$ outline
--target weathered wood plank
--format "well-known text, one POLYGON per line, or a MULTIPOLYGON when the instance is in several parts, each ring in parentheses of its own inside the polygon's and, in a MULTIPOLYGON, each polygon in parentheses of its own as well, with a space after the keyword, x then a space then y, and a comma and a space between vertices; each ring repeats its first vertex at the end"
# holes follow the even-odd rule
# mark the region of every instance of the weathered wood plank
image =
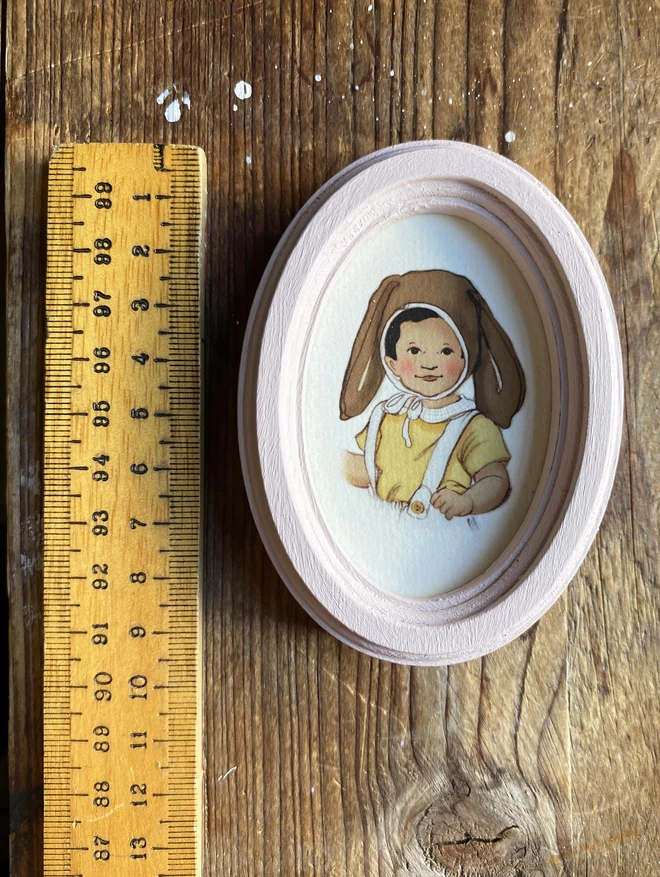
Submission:
POLYGON ((658 484, 657 404, 659 381, 654 352, 658 345, 657 248, 658 160, 657 113, 652 109, 656 93, 658 24, 655 12, 643 3, 609 4, 579 10, 568 8, 558 116, 558 124, 568 135, 560 141, 558 191, 597 252, 614 300, 624 352, 626 387, 626 419, 619 469, 612 500, 597 541, 569 592, 569 641, 571 754, 574 796, 573 838, 576 873, 617 874, 660 873, 658 850, 659 737, 657 695, 660 679, 658 664, 658 507, 653 498, 658 484), (605 29, 604 19, 614 23, 605 29))
POLYGON ((209 163, 209 246, 206 324, 206 584, 204 608, 206 647, 206 845, 208 874, 426 875, 659 874, 658 677, 658 393, 657 214, 658 210, 657 13, 641 0, 614 3, 433 0, 258 2, 135 0, 10 0, 7 13, 8 411, 9 570, 12 714, 10 728, 13 875, 40 874, 41 724, 41 491, 45 168, 53 143, 80 140, 190 142, 205 148, 209 163), (539 177, 570 208, 597 254, 611 286, 624 347, 629 402, 620 471, 601 535, 565 598, 526 636, 479 662, 444 670, 404 668, 368 659, 339 644, 316 627, 290 598, 265 556, 248 510, 237 460, 235 394, 242 333, 260 274, 287 222, 319 185, 354 158, 391 143, 430 137, 465 139, 504 153, 539 177), (177 122, 168 122, 156 96, 174 83, 192 99, 177 122), (252 83, 252 98, 241 102, 232 90, 240 79, 252 83))

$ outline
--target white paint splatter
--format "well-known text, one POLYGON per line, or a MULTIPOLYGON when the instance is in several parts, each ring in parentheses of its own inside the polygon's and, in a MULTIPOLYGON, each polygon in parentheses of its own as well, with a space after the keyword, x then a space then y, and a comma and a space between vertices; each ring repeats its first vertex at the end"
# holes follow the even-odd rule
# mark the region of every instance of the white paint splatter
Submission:
POLYGON ((508 143, 512 143, 516 138, 515 132, 511 131, 507 131, 504 136, 505 141, 508 143))
POLYGON ((394 71, 392 68, 390 71, 390 77, 393 77, 394 75, 394 71))
POLYGON ((246 164, 251 165, 252 163, 252 157, 249 155, 245 158, 246 164))
POLYGON ((241 100, 245 100, 250 98, 252 94, 252 85, 244 80, 239 80, 241 81, 237 82, 234 88, 234 92, 237 98, 241 100))
POLYGON ((166 120, 172 123, 179 121, 181 117, 181 105, 179 100, 175 99, 172 103, 167 106, 165 110, 165 116, 166 120))
MULTIPOLYGON (((190 109, 191 105, 191 100, 188 93, 184 91, 181 99, 174 97, 172 101, 166 105, 164 112, 166 120, 172 123, 179 121, 182 114, 182 105, 190 109)), ((164 89, 156 98, 157 104, 162 106, 167 100, 177 92, 177 88, 176 83, 172 83, 172 85, 164 89)))
POLYGON ((590 67, 592 66, 592 61, 588 61, 590 62, 587 62, 587 66, 590 67))
POLYGON ((453 99, 450 97, 448 100, 448 104, 451 105, 453 104, 453 99))
POLYGON ((224 780, 230 775, 237 770, 237 766, 235 766, 231 768, 223 775, 218 777, 218 781, 220 781, 224 780))
POLYGON ((25 487, 31 493, 35 493, 40 490, 40 464, 36 462, 31 462, 25 471, 20 474, 20 483, 21 487, 25 487))
POLYGON ((167 87, 157 96, 156 100, 157 104, 162 105, 168 96, 169 97, 173 92, 173 90, 176 90, 176 86, 174 83, 171 87, 167 87))
POLYGON ((21 553, 20 558, 20 567, 22 575, 32 575, 34 572, 36 564, 34 556, 26 554, 21 553))
POLYGON ((371 4, 367 6, 367 11, 370 12, 373 10, 373 5, 371 4))
POLYGON ((23 609, 24 627, 29 628, 40 623, 42 616, 40 609, 36 609, 30 604, 25 604, 23 609))
POLYGON ((316 82, 320 82, 322 80, 322 76, 320 74, 316 74, 315 77, 314 76, 316 82))
POLYGON ((238 111, 238 106, 237 104, 233 104, 233 110, 234 112, 238 111))

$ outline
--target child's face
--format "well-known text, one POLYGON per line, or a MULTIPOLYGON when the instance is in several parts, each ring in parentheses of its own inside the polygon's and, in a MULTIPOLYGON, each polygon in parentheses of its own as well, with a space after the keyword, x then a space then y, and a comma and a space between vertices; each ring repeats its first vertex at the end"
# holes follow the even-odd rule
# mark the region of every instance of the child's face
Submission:
POLYGON ((433 397, 455 386, 463 371, 465 363, 460 344, 452 328, 439 317, 424 320, 420 322, 404 322, 400 328, 400 337, 396 346, 397 358, 386 357, 387 365, 406 388, 423 396, 433 397))

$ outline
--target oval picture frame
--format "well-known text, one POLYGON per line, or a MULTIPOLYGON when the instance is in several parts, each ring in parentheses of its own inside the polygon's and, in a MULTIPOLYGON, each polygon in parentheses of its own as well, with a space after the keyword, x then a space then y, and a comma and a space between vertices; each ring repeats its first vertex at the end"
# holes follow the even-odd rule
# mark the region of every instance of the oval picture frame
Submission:
POLYGON ((623 420, 623 374, 616 320, 606 283, 592 250, 567 210, 539 181, 508 159, 470 144, 425 140, 387 148, 356 161, 325 184, 298 213, 279 242, 257 291, 246 331, 240 371, 238 429, 243 475, 252 512, 265 546, 282 580, 309 614, 336 637, 371 656, 407 664, 442 665, 479 657, 509 642, 533 625, 567 587, 592 543, 608 502, 617 464, 623 420), (551 410, 548 447, 535 496, 514 538, 485 572, 452 591, 425 598, 403 596, 378 586, 349 559, 326 524, 314 497, 303 437, 303 382, 301 378, 322 303, 340 266, 365 241, 392 222, 425 213, 464 218, 484 231, 507 253, 530 288, 541 318, 550 356, 551 410))

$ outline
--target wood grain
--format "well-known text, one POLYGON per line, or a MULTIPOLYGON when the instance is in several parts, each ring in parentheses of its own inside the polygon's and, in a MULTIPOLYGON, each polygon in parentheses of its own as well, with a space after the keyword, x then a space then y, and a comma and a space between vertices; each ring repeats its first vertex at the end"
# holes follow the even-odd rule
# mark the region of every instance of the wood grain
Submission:
POLYGON ((42 476, 45 170, 53 144, 97 140, 195 143, 205 149, 209 163, 209 227, 206 326, 206 519, 205 642, 206 874, 451 875, 660 874, 659 735, 658 445, 658 233, 658 12, 646 2, 432 0, 304 1, 299 3, 141 0, 10 0, 7 7, 8 429, 8 518, 12 713, 10 727, 13 875, 34 877, 41 870, 42 476), (236 382, 243 329, 260 274, 281 232, 308 196, 333 173, 378 146, 426 137, 465 139, 502 152, 538 176, 569 207, 596 252, 612 290, 624 347, 627 399, 625 438, 614 495, 599 538, 565 597, 526 636, 482 660, 445 670, 407 668, 365 658, 320 631, 292 601, 267 560, 248 511, 236 455, 236 382), (174 82, 191 97, 178 123, 169 123, 155 97, 174 82), (241 78, 253 84, 252 98, 241 102, 232 90, 241 78))

